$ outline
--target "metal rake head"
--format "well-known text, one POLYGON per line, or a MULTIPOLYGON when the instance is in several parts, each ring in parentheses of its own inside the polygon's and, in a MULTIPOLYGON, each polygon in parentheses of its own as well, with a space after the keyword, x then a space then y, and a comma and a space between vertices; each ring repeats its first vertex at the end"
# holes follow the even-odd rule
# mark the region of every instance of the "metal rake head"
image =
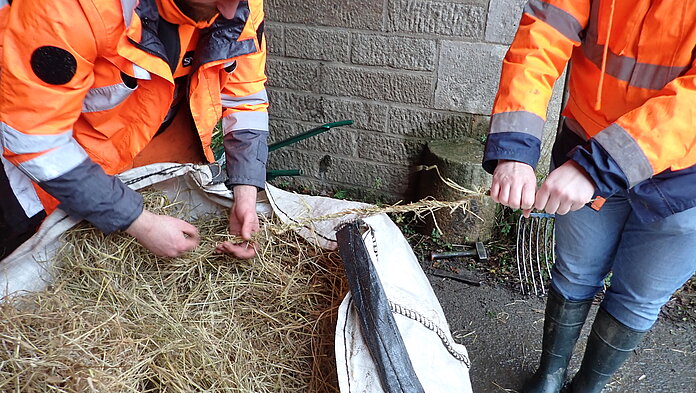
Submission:
POLYGON ((550 278, 551 267, 555 261, 555 237, 554 224, 555 216, 551 214, 533 212, 528 219, 521 215, 518 221, 516 248, 516 261, 522 294, 546 295, 546 284, 550 278))

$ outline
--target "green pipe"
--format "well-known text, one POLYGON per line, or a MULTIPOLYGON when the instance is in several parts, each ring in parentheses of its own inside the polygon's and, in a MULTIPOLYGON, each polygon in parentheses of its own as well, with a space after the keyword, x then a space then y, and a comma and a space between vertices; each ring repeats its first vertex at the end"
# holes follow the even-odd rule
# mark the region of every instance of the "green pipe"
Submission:
POLYGON ((342 121, 334 122, 325 124, 289 138, 269 145, 267 150, 270 152, 287 146, 308 138, 322 133, 328 131, 332 128, 337 127, 353 124, 353 120, 344 120, 342 121))
POLYGON ((298 169, 291 169, 287 170, 270 170, 266 172, 266 180, 269 181, 281 176, 299 176, 303 175, 303 171, 298 169))

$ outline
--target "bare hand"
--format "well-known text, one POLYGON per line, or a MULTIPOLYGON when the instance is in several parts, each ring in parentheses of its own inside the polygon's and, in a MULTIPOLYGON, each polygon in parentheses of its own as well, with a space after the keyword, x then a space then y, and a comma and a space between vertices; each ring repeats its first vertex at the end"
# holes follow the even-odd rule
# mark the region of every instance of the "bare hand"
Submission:
POLYGON ((256 245, 251 242, 252 234, 259 231, 259 223, 256 211, 256 204, 257 190, 255 186, 245 185, 238 185, 234 187, 234 203, 230 211, 229 222, 229 232, 233 235, 238 235, 245 241, 241 243, 233 243, 228 241, 218 244, 215 251, 232 254, 235 258, 244 259, 253 258, 256 254, 256 245))
POLYGON ((491 198, 495 201, 511 208, 516 209, 520 208, 524 210, 523 214, 527 217, 535 201, 536 185, 536 177, 533 168, 529 165, 525 163, 515 161, 499 160, 498 164, 494 172, 490 193, 491 198))
POLYGON ((546 179, 537 193, 534 207, 552 214, 554 213, 562 215, 581 208, 592 199, 595 190, 595 186, 591 179, 584 170, 574 160, 569 160, 551 172, 546 179))
POLYGON ((137 239, 137 241, 154 254, 158 256, 171 257, 176 257, 196 248, 200 240, 197 228, 189 223, 185 221, 169 216, 154 214, 144 209, 141 214, 129 227, 126 232, 137 239))

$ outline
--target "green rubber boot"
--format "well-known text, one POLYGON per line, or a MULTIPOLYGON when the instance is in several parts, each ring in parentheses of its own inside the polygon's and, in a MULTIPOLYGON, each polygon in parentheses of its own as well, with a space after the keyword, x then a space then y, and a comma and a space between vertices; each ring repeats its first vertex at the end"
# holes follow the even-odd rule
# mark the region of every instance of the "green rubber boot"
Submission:
POLYGON ((567 388, 567 393, 600 393, 613 375, 636 348, 647 332, 634 330, 622 324, 607 312, 600 308, 594 321, 580 369, 567 388))
POLYGON ((542 352, 539 367, 531 379, 527 381, 520 393, 558 393, 565 383, 567 369, 574 347, 591 306, 592 299, 581 301, 571 301, 565 299, 553 289, 550 289, 545 312, 542 352))

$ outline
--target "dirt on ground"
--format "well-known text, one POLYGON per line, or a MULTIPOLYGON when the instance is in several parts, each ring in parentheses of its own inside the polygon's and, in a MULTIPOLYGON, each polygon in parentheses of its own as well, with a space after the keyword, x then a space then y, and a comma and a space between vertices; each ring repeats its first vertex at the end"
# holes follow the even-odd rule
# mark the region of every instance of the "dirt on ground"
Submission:
MULTIPOLYGON (((500 264, 493 254, 491 261, 485 263, 466 258, 445 261, 434 265, 425 255, 420 255, 422 265, 443 308, 455 340, 466 345, 473 363, 470 372, 474 393, 517 392, 534 371, 540 356, 545 302, 545 297, 521 295, 518 285, 510 275, 499 274, 500 264), (467 278, 468 283, 440 276, 443 269, 467 278)), ((604 391, 618 393, 696 393, 696 321, 693 317, 693 307, 694 294, 689 291, 672 299, 656 324, 639 347, 614 377, 604 391)), ((569 375, 573 375, 579 367, 589 331, 598 306, 594 305, 584 327, 569 369, 569 375)))

